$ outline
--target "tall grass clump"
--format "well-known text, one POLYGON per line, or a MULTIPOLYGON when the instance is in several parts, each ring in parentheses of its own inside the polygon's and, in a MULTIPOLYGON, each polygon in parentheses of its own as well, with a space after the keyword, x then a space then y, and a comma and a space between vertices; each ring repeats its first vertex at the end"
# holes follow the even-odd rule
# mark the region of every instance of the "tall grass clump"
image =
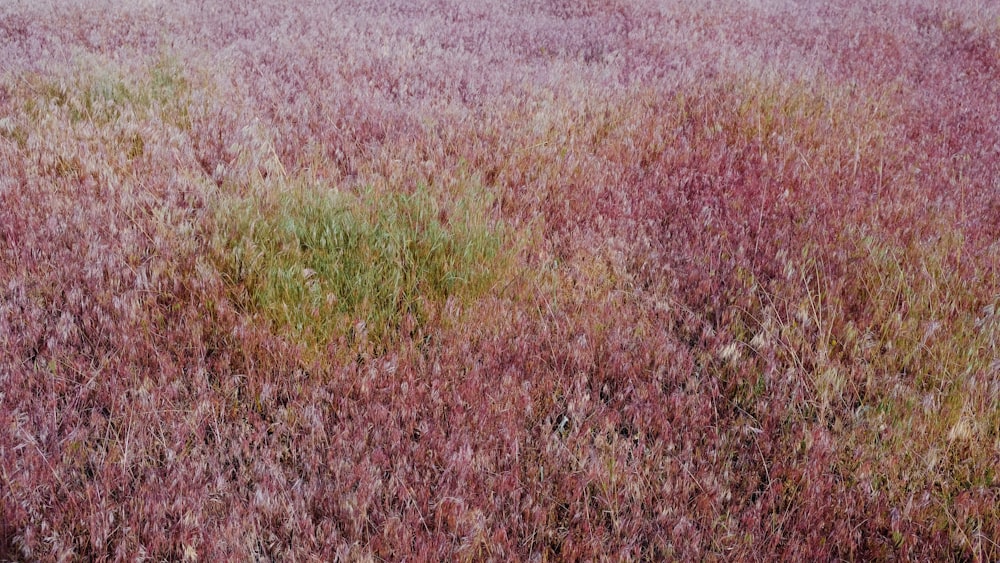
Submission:
POLYGON ((266 190, 223 206, 222 265, 238 301, 252 311, 259 311, 278 330, 287 331, 305 343, 322 344, 341 337, 361 345, 366 338, 377 347, 401 329, 412 333, 437 315, 449 298, 472 299, 490 290, 503 273, 506 232, 503 224, 491 217, 491 197, 482 188, 472 187, 455 200, 442 200, 427 187, 384 193, 371 188, 359 194, 346 194, 330 188, 294 182, 283 188, 266 190))

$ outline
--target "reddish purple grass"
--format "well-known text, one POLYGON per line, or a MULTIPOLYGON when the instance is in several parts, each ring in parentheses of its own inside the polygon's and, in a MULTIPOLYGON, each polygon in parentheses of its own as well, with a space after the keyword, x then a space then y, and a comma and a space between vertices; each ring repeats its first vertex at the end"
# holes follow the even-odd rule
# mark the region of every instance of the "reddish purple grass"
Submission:
MULTIPOLYGON (((0 560, 636 560, 999 560, 1000 538, 1000 10, 990 2, 767 2, 541 1, 233 2, 127 3, 80 0, 0 5, 0 560), (362 309, 321 343, 269 313, 293 302, 262 303, 252 277, 235 270, 232 242, 260 225, 231 220, 233 204, 260 206, 260 220, 286 221, 267 201, 289 191, 335 192, 378 208, 380 198, 426 190, 441 202, 431 215, 450 229, 471 183, 488 192, 483 219, 504 227, 504 256, 481 264, 496 277, 484 292, 412 295, 422 315, 401 309, 371 342, 362 309)), ((266 273, 299 248, 252 257, 266 273)))

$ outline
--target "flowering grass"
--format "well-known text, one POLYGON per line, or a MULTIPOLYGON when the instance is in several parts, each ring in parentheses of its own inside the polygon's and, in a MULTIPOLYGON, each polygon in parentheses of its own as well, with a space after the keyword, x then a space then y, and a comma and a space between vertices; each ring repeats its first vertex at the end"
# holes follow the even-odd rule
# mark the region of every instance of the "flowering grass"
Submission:
POLYGON ((851 0, 816 2, 452 2, 233 3, 226 0, 157 4, 81 1, 0 6, 0 345, 0 560, 702 560, 1000 560, 1000 183, 999 11, 986 2, 917 0, 877 6, 851 0))

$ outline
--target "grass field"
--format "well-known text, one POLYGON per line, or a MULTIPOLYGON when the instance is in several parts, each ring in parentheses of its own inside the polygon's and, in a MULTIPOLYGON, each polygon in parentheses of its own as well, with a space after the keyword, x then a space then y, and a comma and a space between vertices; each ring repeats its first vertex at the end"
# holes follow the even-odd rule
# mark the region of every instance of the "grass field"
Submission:
POLYGON ((0 560, 418 560, 914 560, 997 561, 1000 555, 1000 5, 986 0, 806 0, 502 0, 177 1, 41 0, 0 3, 0 560))

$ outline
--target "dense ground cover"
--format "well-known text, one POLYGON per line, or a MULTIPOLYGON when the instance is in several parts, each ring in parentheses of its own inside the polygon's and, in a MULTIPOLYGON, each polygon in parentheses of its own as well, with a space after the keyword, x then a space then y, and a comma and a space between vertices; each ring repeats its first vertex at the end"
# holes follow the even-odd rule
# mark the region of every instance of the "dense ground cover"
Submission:
POLYGON ((1000 8, 987 1, 528 1, 293 2, 56 0, 0 4, 0 559, 370 560, 833 559, 998 560, 1000 552, 1000 8))

